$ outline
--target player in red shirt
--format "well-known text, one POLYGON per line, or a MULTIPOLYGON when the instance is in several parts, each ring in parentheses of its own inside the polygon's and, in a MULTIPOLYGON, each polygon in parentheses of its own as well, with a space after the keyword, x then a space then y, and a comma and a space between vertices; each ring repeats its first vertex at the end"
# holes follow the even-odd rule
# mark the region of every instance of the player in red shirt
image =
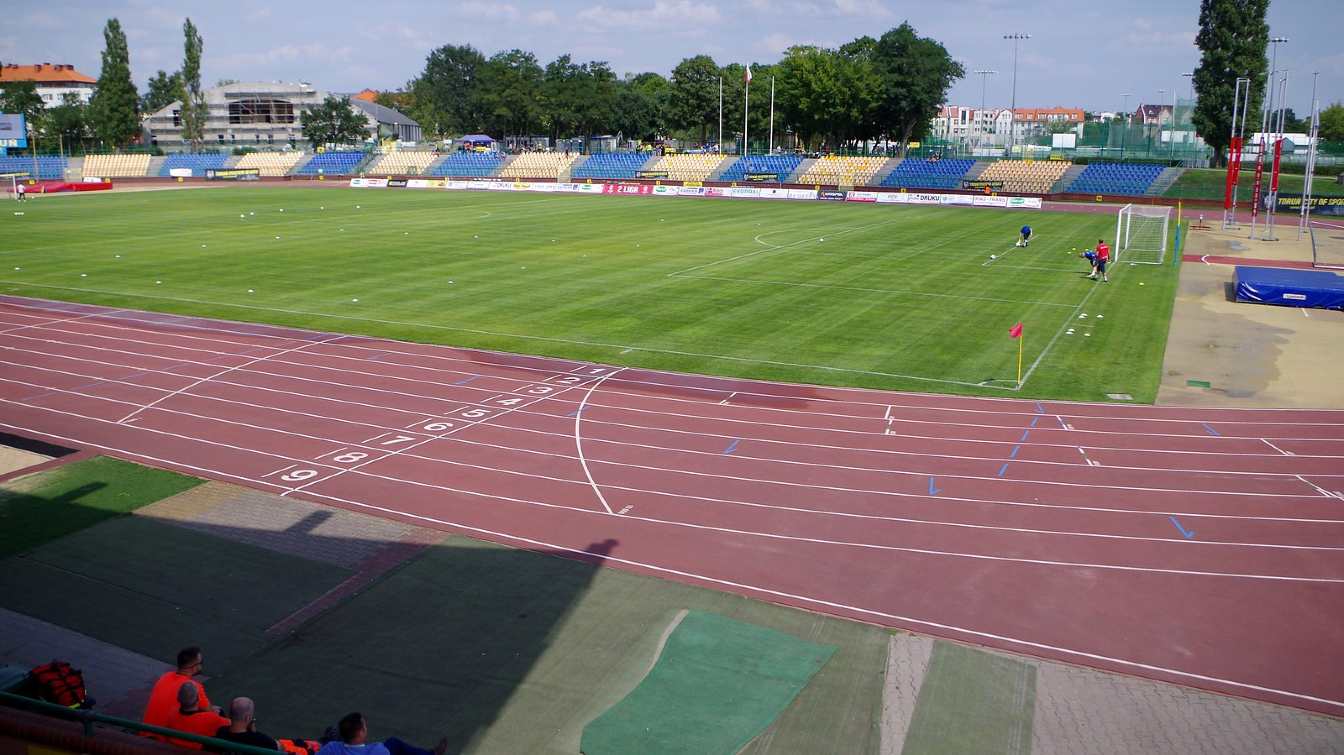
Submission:
POLYGON ((1095 266, 1093 271, 1089 278, 1095 280, 1098 272, 1101 273, 1103 282, 1110 282, 1106 270, 1109 260, 1110 252, 1109 247, 1104 240, 1099 239, 1095 249, 1096 257, 1095 266))

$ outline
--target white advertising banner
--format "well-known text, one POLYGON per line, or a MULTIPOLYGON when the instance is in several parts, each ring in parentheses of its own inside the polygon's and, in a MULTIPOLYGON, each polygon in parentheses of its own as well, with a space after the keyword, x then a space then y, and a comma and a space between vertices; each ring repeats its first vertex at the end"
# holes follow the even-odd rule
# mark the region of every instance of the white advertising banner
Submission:
POLYGON ((943 194, 942 198, 943 204, 966 205, 972 205, 974 197, 972 195, 958 194, 943 194))
POLYGON ((760 189, 756 187, 732 187, 727 190, 727 196, 735 198, 759 198, 761 195, 760 189))
POLYGON ((704 196, 706 191, 704 187, 696 186, 680 186, 675 188, 678 196, 704 196))
POLYGON ((366 178, 352 178, 349 185, 354 188, 386 188, 388 183, 388 179, 366 178))
POLYGON ((1042 209, 1042 200, 1038 197, 1009 197, 1007 206, 1013 208, 1042 209))
POLYGON ((872 203, 877 201, 879 193, 866 191, 849 191, 846 197, 846 201, 853 202, 857 202, 872 203))
POLYGON ((877 199, 877 203, 897 203, 904 204, 907 200, 907 195, 900 192, 886 192, 884 193, 880 193, 877 199))
POLYGON ((794 200, 812 200, 816 199, 818 195, 818 191, 814 189, 788 189, 788 198, 794 200))
POLYGON ((191 177, 194 171, 190 168, 170 168, 170 177, 191 177))

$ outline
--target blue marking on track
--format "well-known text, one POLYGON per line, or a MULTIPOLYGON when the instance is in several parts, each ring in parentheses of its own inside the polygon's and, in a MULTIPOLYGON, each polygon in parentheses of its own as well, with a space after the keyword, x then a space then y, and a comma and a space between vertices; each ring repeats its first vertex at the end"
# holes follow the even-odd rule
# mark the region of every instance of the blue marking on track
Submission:
POLYGON ((1005 462, 1000 469, 997 474, 998 477, 1003 477, 1008 469, 1009 463, 1005 462))
POLYGON ((1030 424, 1030 428, 1035 428, 1040 418, 1039 416, 1034 416, 1030 424))
POLYGON ((1027 439, 1029 434, 1029 430, 1024 430, 1024 431, 1019 441, 1019 443, 1025 442, 1027 439))
POLYGON ((725 455, 728 455, 733 453, 739 445, 740 439, 734 439, 727 447, 722 453, 725 455))
POLYGON ((1195 532, 1186 530, 1181 524, 1175 516, 1169 516, 1169 520, 1178 530, 1185 539, 1193 539, 1195 536, 1195 532))
POLYGON ((1009 458, 1011 459, 1015 459, 1021 447, 1020 445, 1015 445, 1011 451, 1009 458))
POLYGON ((1211 435, 1217 437, 1221 437, 1220 433, 1215 430, 1212 426, 1207 423, 1202 423, 1205 430, 1211 435))
POLYGON ((480 376, 474 375, 468 377, 458 381, 453 384, 455 385, 465 385, 475 380, 480 376))
POLYGON ((931 476, 929 478, 929 490, 928 488, 929 495, 936 495, 942 490, 935 487, 935 477, 931 476))
POLYGON ((1036 412, 1042 414, 1047 413, 1044 407, 1038 400, 1035 405, 1036 412))
POLYGON ((580 412, 581 411, 577 409, 572 411, 565 415, 567 417, 577 417, 580 412))

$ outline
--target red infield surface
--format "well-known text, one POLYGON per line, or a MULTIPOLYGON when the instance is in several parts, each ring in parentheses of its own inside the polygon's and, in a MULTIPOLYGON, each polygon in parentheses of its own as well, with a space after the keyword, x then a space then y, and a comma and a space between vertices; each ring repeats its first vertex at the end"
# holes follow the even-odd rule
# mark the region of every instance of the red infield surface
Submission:
POLYGON ((617 541, 607 563, 622 568, 875 623, 1344 716, 1344 411, 1163 408, 968 398, 781 384, 668 373, 12 297, 0 297, 0 429, 342 507, 354 508, 513 545, 568 551, 579 557, 595 541, 617 541))

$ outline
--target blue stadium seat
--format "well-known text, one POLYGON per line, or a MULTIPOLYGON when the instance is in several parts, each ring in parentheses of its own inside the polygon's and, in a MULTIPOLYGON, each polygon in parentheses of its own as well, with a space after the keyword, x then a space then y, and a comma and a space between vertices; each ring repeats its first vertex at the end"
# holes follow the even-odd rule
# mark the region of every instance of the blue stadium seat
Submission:
POLYGON ((366 156, 363 151, 329 151, 315 155, 307 162, 294 171, 294 175, 316 175, 320 173, 326 175, 346 175, 352 173, 356 167, 366 156))
POLYGON ((169 177, 173 169, 190 169, 193 176, 204 176, 206 170, 223 168, 227 161, 227 155, 219 154, 192 154, 181 153, 168 155, 158 173, 159 177, 169 177))
POLYGON ((493 175, 499 168, 505 156, 498 152, 476 152, 460 151, 452 154, 437 165, 431 165, 425 175, 455 177, 485 177, 493 175))
POLYGON ((797 169, 802 159, 796 155, 765 155, 763 156, 749 156, 737 159, 722 173, 720 180, 727 181, 744 181, 747 174, 775 174, 775 181, 783 182, 797 169))
POLYGON ((602 153, 591 155, 571 172, 572 178, 614 179, 635 178, 637 171, 649 160, 649 155, 644 153, 602 153))
POLYGON ((1163 170, 1161 165, 1116 163, 1090 163, 1078 176, 1068 188, 1067 192, 1093 194, 1142 195, 1163 170))
POLYGON ((961 180, 974 165, 974 159, 942 159, 934 161, 911 159, 904 159, 880 184, 885 187, 902 188, 948 189, 961 188, 961 180))
POLYGON ((65 177, 65 171, 68 164, 66 158, 58 156, 40 156, 36 157, 37 169, 34 173, 34 158, 27 156, 7 156, 0 158, 0 173, 7 173, 24 172, 37 179, 60 179, 65 177))

